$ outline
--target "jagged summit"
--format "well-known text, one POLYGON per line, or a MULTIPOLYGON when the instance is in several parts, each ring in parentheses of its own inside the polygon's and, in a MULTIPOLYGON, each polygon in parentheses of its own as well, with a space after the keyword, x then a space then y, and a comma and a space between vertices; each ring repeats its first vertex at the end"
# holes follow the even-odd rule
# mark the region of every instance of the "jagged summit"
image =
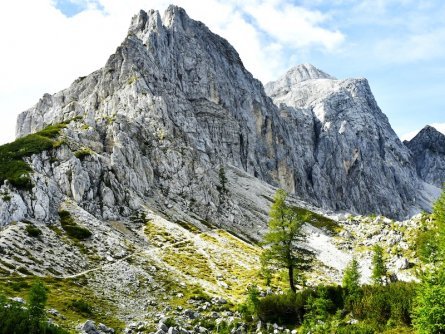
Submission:
POLYGON ((302 82, 307 80, 324 79, 331 79, 335 80, 336 78, 332 76, 317 68, 311 64, 306 63, 304 64, 300 64, 294 67, 287 71, 285 75, 278 80, 285 79, 291 84, 302 82))
POLYGON ((409 141, 404 141, 404 144, 411 150, 418 175, 425 181, 438 187, 443 187, 445 180, 445 135, 432 126, 427 125, 412 139, 409 141))
POLYGON ((278 91, 287 92, 293 89, 292 87, 306 81, 321 79, 327 79, 336 80, 336 78, 326 73, 321 70, 310 64, 306 63, 307 64, 300 64, 295 66, 289 70, 282 76, 276 81, 270 82, 265 85, 266 91, 270 92, 273 91, 278 91))

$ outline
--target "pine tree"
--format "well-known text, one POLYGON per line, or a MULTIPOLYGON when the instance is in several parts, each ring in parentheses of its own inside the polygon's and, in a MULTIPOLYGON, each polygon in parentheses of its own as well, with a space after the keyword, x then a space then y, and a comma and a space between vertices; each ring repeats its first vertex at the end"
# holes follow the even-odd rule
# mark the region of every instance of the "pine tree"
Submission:
POLYGON ((28 305, 29 315, 31 323, 31 333, 40 333, 40 324, 45 318, 45 306, 47 299, 47 292, 45 287, 41 281, 36 281, 32 286, 29 292, 28 301, 28 305))
POLYGON ((373 268, 372 273, 372 279, 374 283, 374 284, 381 285, 385 283, 386 283, 387 270, 386 265, 383 258, 383 250, 381 246, 376 244, 373 249, 373 253, 372 264, 373 268))
POLYGON ((445 187, 441 195, 434 205, 432 215, 439 231, 438 252, 439 255, 435 267, 431 269, 423 276, 421 284, 416 296, 413 314, 413 320, 414 326, 420 334, 438 334, 445 333, 445 264, 444 260, 445 250, 445 195, 445 187))
POLYGON ((361 275, 359 269, 359 264, 355 256, 350 263, 349 263, 344 272, 342 283, 342 285, 345 291, 345 305, 347 309, 351 309, 353 303, 357 301, 360 297, 360 279, 361 275))
POLYGON ((285 191, 280 189, 275 194, 273 203, 270 212, 270 219, 268 227, 268 231, 264 237, 263 243, 266 247, 262 255, 262 263, 267 267, 286 268, 288 272, 289 285, 291 290, 295 292, 296 290, 294 279, 296 270, 302 269, 308 267, 308 259, 302 254, 307 252, 298 244, 305 239, 301 229, 307 218, 291 208, 285 203, 287 195, 285 191))
POLYGON ((433 206, 433 211, 432 216, 436 225, 437 229, 439 233, 437 242, 438 252, 439 258, 435 260, 444 261, 445 259, 445 186, 440 196, 433 206))

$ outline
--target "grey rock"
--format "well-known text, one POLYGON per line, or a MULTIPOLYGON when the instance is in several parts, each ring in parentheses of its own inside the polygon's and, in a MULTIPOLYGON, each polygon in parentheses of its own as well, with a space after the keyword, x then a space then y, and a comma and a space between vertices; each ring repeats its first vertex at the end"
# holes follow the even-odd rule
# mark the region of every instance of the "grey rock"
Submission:
POLYGON ((168 332, 169 328, 170 327, 167 327, 163 321, 160 321, 158 325, 158 329, 163 331, 164 332, 168 332))
POLYGON ((13 301, 21 304, 25 304, 25 300, 23 298, 19 297, 14 297, 10 299, 13 301))
POLYGON ((286 118, 289 124, 294 124, 295 129, 291 130, 295 135, 294 152, 301 158, 294 167, 295 177, 300 181, 294 191, 301 196, 315 198, 318 205, 351 212, 376 213, 399 218, 415 212, 422 208, 428 209, 431 204, 431 191, 437 195, 437 191, 426 185, 417 177, 409 150, 402 144, 377 104, 366 79, 355 79, 337 80, 322 74, 311 65, 300 65, 286 73, 282 78, 265 86, 266 91, 280 107, 282 118, 286 118), (309 73, 301 80, 300 72, 309 73))
POLYGON ((180 333, 175 327, 171 327, 169 328, 167 333, 170 334, 178 334, 180 333))
POLYGON ((90 334, 99 334, 99 333, 96 327, 95 322, 91 320, 87 320, 82 326, 82 329, 85 333, 90 334))
POLYGON ((445 135, 438 131, 433 126, 426 126, 412 139, 409 141, 405 141, 404 144, 411 150, 416 168, 419 177, 426 182, 434 185, 437 187, 442 188, 445 182, 445 135))

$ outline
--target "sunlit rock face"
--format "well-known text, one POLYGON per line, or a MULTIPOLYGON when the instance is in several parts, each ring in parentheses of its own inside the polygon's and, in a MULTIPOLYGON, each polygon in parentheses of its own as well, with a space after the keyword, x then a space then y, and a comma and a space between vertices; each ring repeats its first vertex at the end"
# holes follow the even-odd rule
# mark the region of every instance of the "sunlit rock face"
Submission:
POLYGON ((43 129, 46 125, 71 121, 61 134, 61 146, 34 156, 29 161, 33 168, 34 189, 30 192, 20 192, 7 203, 0 200, 2 224, 28 217, 35 217, 43 221, 54 221, 60 203, 68 199, 99 219, 111 220, 129 216, 147 207, 180 219, 204 221, 255 235, 259 230, 251 228, 268 221, 262 200, 242 198, 239 191, 221 192, 218 172, 221 167, 227 171, 230 183, 236 187, 239 178, 253 177, 268 186, 281 187, 305 201, 322 208, 367 214, 372 213, 396 217, 404 217, 421 209, 429 209, 435 188, 427 188, 418 177, 408 149, 400 142, 377 104, 365 79, 338 80, 310 65, 300 65, 275 82, 267 84, 266 88, 245 69, 238 54, 226 40, 213 33, 202 23, 190 19, 183 9, 171 5, 162 16, 156 11, 142 11, 133 17, 127 36, 102 69, 76 80, 69 88, 52 95, 47 94, 33 107, 20 115, 17 122, 18 137, 43 129), (89 152, 82 156, 78 152, 89 152))

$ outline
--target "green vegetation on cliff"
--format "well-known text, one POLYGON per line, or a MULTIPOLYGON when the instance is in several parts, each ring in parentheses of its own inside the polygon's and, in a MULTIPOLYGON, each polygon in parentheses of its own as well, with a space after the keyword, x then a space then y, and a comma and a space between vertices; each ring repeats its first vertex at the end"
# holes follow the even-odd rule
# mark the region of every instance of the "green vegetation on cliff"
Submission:
POLYGON ((68 123, 67 122, 54 125, 51 125, 36 133, 19 138, 12 142, 0 146, 0 184, 7 180, 15 187, 19 189, 31 189, 32 187, 30 176, 32 169, 23 159, 32 155, 40 153, 53 147, 55 143, 54 139, 58 136, 61 130, 66 127, 68 123))

